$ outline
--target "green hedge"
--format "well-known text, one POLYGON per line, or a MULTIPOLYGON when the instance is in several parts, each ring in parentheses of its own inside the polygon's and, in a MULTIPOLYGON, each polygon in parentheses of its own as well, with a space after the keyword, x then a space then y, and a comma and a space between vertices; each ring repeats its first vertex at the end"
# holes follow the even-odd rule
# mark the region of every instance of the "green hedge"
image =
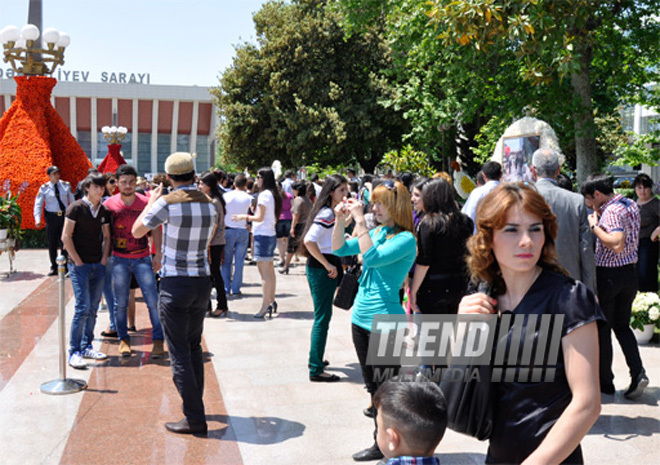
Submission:
POLYGON ((21 245, 21 249, 31 249, 48 248, 46 228, 38 230, 24 230, 21 245))

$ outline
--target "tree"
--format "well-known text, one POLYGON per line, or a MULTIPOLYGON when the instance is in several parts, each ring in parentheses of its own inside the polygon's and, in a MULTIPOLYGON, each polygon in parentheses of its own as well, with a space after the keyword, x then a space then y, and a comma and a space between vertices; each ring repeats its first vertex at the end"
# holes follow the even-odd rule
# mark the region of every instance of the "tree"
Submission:
POLYGON ((584 180, 590 173, 598 171, 597 129, 594 119, 594 95, 597 91, 595 75, 606 68, 609 72, 606 93, 613 95, 625 90, 640 94, 645 91, 644 85, 657 77, 658 40, 660 36, 660 25, 655 17, 660 6, 659 0, 567 0, 559 2, 538 0, 523 2, 516 0, 433 0, 429 16, 445 44, 458 43, 463 46, 487 51, 490 47, 499 45, 518 61, 521 74, 526 83, 541 86, 564 80, 570 83, 570 92, 567 96, 572 105, 571 115, 575 128, 574 132, 578 180, 584 180))
MULTIPOLYGON (((430 134, 434 127, 449 127, 460 140, 450 140, 451 147, 443 147, 442 152, 451 154, 456 147, 463 158, 470 158, 475 145, 492 144, 492 140, 479 136, 485 127, 489 136, 496 134, 491 129, 525 115, 537 116, 551 124, 560 138, 560 144, 568 158, 577 165, 580 180, 598 168, 598 161, 607 155, 597 141, 600 129, 594 120, 594 113, 611 114, 622 101, 645 102, 650 98, 646 83, 657 81, 660 35, 656 14, 660 0, 567 0, 563 1, 473 0, 385 0, 378 2, 367 0, 340 0, 349 34, 376 20, 384 21, 395 59, 390 81, 395 88, 396 104, 403 108, 412 128, 407 137, 420 147, 424 142, 417 133, 430 134)), ((437 141, 440 135, 437 129, 434 136, 437 141)))
POLYGON ((358 163, 367 171, 372 171, 387 150, 398 148, 405 123, 397 109, 384 107, 382 102, 390 98, 385 81, 379 73, 391 65, 381 32, 376 28, 370 28, 347 39, 340 23, 341 17, 338 12, 326 9, 326 0, 299 0, 291 3, 269 2, 254 16, 258 45, 245 44, 239 45, 232 67, 224 73, 214 92, 221 118, 219 134, 225 159, 251 167, 268 165, 277 158, 286 166, 298 166, 315 162, 334 165, 358 163))

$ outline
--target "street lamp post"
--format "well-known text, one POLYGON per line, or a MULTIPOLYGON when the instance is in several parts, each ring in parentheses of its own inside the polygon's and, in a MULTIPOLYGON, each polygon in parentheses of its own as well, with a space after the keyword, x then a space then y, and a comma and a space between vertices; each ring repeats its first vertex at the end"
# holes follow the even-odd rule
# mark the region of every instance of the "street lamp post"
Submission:
POLYGON ((57 66, 64 64, 64 50, 70 43, 70 37, 66 33, 57 31, 53 28, 46 28, 42 34, 37 26, 28 24, 20 30, 15 26, 8 26, 0 30, 0 41, 3 45, 4 51, 4 57, 3 61, 10 64, 16 73, 28 76, 40 76, 52 74, 57 66), (41 46, 39 39, 41 35, 46 48, 41 46))

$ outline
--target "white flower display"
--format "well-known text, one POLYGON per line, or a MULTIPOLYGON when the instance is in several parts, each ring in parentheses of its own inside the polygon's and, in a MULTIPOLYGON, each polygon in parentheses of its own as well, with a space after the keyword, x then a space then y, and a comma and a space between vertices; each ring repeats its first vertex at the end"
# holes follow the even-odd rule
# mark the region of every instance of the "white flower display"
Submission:
POLYGON ((649 309, 649 318, 650 320, 655 322, 659 320, 660 318, 660 308, 656 306, 654 306, 649 309))
POLYGON ((660 329, 660 298, 656 292, 638 292, 633 302, 630 323, 631 327, 641 331, 645 325, 653 325, 660 329))

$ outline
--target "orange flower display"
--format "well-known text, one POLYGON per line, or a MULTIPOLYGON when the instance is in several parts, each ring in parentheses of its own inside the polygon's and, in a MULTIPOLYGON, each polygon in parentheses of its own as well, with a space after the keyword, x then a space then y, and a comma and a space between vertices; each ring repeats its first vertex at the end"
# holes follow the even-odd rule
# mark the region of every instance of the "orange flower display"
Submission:
POLYGON ((14 78, 17 84, 16 99, 0 120, 0 181, 7 179, 11 180, 12 185, 18 185, 25 181, 29 182, 26 191, 18 198, 23 214, 22 229, 36 229, 32 213, 39 187, 49 180, 45 170, 53 164, 61 169, 61 178, 69 182, 74 186, 87 175, 87 171, 92 165, 86 154, 72 135, 69 129, 51 104, 50 99, 52 90, 57 83, 57 79, 41 76, 19 76, 14 78))

